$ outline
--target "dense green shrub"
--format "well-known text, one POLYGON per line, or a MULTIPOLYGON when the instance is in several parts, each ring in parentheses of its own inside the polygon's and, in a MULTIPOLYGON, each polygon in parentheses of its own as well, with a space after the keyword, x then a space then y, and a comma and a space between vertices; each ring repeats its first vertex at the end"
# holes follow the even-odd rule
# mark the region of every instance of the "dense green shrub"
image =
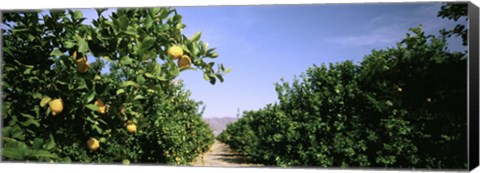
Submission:
POLYGON ((217 138, 257 161, 270 165, 293 166, 376 167, 415 168, 466 168, 466 57, 463 53, 455 52, 451 53, 447 50, 445 36, 436 37, 431 35, 425 36, 420 27, 412 29, 413 35, 410 34, 394 48, 379 51, 375 50, 356 65, 349 61, 334 64, 310 67, 300 78, 296 78, 291 86, 285 82, 276 85, 279 102, 256 111, 248 111, 235 123, 231 124, 217 138))

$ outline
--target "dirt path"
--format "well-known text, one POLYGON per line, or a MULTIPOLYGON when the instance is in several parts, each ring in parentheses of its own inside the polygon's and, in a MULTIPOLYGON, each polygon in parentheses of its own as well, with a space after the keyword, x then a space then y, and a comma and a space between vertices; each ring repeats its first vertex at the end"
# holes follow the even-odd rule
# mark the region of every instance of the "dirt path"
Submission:
POLYGON ((263 166, 260 164, 254 164, 248 163, 242 155, 236 152, 229 148, 229 146, 217 140, 216 139, 213 145, 210 150, 202 155, 201 155, 191 164, 194 166, 207 166, 230 167, 245 167, 247 166, 252 167, 256 167, 263 166))

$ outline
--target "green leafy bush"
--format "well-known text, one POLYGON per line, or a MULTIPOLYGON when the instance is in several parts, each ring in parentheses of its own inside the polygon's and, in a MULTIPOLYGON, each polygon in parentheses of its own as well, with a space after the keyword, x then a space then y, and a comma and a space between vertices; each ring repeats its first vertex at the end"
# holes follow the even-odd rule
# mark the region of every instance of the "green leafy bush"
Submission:
POLYGON ((413 35, 408 32, 405 39, 397 44, 397 47, 379 51, 375 50, 357 65, 349 61, 334 64, 311 67, 290 85, 285 82, 276 85, 279 103, 267 105, 264 109, 244 112, 244 116, 235 123, 231 124, 217 137, 232 147, 249 156, 254 160, 269 165, 293 166, 352 167, 434 168, 467 169, 466 130, 466 55, 458 52, 451 53, 447 50, 445 36, 436 37, 431 35, 426 36, 420 27, 412 29, 413 35))
POLYGON ((218 56, 214 48, 208 48, 206 43, 202 42, 198 33, 188 38, 180 32, 185 26, 181 21, 182 16, 170 8, 154 8, 150 9, 120 9, 112 14, 109 20, 100 14, 105 10, 97 10, 99 17, 89 25, 81 24, 85 19, 80 11, 51 11, 47 13, 30 12, 24 13, 5 13, 1 23, 6 27, 3 33, 3 69, 2 158, 8 161, 26 161, 93 162, 109 163, 114 162, 186 164, 190 162, 199 154, 206 151, 213 143, 213 133, 201 118, 200 103, 190 99, 190 93, 184 90, 182 84, 174 81, 183 70, 200 70, 213 85, 217 80, 224 81, 222 76, 227 70, 220 63, 217 70, 213 69, 214 63, 207 60, 218 56), (177 44, 192 61, 189 68, 178 67, 172 56, 167 53, 167 48, 177 44), (51 108, 49 102, 59 97, 63 102, 61 113, 57 110, 59 106, 51 108), (86 144, 92 137, 98 141, 98 149, 95 143, 86 144), (127 124, 134 124, 135 130, 127 130, 127 124), (90 64, 86 61, 87 57, 96 59, 90 64), (106 64, 111 67, 106 71, 106 64))

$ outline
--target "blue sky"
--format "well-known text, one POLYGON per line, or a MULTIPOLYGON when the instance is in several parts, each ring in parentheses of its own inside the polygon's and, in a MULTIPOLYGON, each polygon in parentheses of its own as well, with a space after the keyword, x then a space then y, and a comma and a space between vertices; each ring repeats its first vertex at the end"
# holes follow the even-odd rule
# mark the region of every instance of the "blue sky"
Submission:
MULTIPOLYGON (((215 61, 233 69, 230 73, 224 76, 224 83, 211 84, 203 79, 203 74, 197 71, 185 71, 178 78, 183 80, 186 88, 191 91, 193 100, 204 102, 206 108, 203 117, 236 117, 238 108, 242 111, 259 109, 270 103, 278 101, 274 86, 282 78, 290 82, 313 64, 321 65, 322 63, 339 62, 346 60, 360 61, 374 49, 384 49, 388 47, 392 47, 404 37, 409 28, 423 24, 426 34, 437 34, 440 28, 452 28, 456 23, 436 17, 442 3, 413 3, 391 4, 382 4, 334 4, 312 5, 274 5, 179 7, 175 9, 183 16, 183 22, 186 26, 183 34, 190 36, 198 31, 202 31, 202 40, 208 42, 211 47, 216 47, 220 56, 215 61)), ((450 47, 454 50, 462 50, 467 49, 461 45, 461 39, 450 39, 450 47)), ((84 16, 91 18, 97 14, 94 10, 83 10, 84 16)))

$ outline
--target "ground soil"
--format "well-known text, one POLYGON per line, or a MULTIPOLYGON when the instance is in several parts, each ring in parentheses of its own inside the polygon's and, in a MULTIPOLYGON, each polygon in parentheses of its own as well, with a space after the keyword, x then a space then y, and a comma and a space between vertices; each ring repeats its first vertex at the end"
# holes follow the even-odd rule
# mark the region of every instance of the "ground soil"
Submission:
POLYGON ((262 165, 261 164, 257 164, 249 163, 245 156, 242 155, 237 152, 233 151, 229 146, 217 140, 216 139, 210 150, 197 158, 195 160, 192 164, 192 166, 198 166, 221 167, 261 167, 262 165))

